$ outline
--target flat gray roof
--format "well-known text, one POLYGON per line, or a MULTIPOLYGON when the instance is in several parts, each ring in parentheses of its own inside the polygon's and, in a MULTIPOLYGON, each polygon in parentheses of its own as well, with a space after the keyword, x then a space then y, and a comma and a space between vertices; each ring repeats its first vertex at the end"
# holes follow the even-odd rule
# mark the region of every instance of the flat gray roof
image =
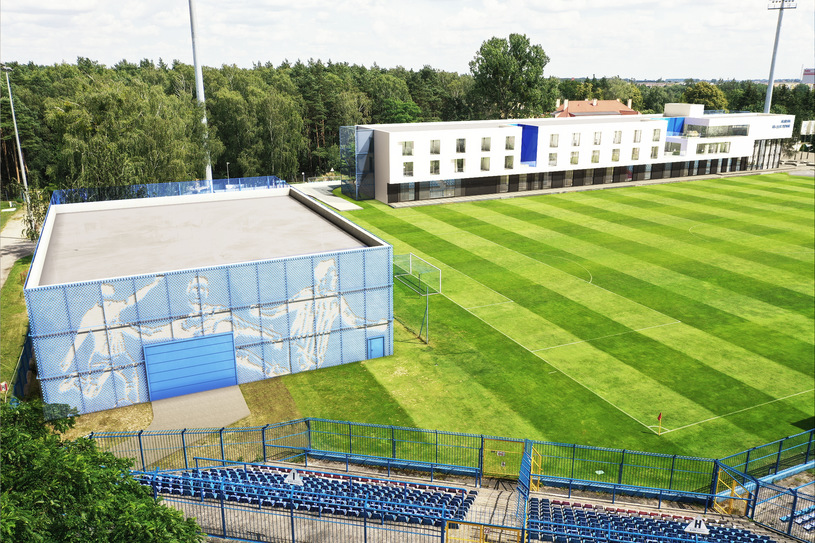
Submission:
POLYGON ((270 190, 62 205, 52 206, 37 252, 28 286, 33 287, 205 267, 364 247, 371 245, 370 235, 338 216, 334 217, 312 203, 304 204, 305 197, 293 198, 286 188, 270 190))

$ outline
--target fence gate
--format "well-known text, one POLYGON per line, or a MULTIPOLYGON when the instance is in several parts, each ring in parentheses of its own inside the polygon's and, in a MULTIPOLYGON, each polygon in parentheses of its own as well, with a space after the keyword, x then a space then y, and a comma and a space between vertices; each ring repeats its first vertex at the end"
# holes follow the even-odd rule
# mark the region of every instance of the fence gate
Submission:
POLYGON ((531 471, 529 485, 530 491, 538 491, 541 485, 540 481, 540 477, 536 477, 535 474, 540 474, 542 470, 542 457, 541 453, 537 451, 533 445, 531 448, 531 471))
POLYGON ((524 452, 524 441, 516 440, 508 440, 492 438, 485 438, 483 452, 483 476, 488 477, 506 478, 515 479, 519 476, 521 462, 524 452))
POLYGON ((723 469, 718 469, 718 477, 716 495, 713 501, 713 508, 721 514, 745 516, 750 492, 732 476, 723 469))
POLYGON ((480 524, 456 522, 447 524, 446 537, 445 539, 446 543, 460 542, 469 543, 522 543, 522 536, 521 529, 517 528, 498 527, 480 524))

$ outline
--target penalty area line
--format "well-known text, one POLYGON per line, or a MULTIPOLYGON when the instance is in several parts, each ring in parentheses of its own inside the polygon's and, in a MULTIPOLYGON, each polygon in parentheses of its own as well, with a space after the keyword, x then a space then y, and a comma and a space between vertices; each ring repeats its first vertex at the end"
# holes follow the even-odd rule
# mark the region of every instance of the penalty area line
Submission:
MULTIPOLYGON (((657 433, 646 424, 599 394, 586 385, 562 370, 544 358, 504 332, 498 329, 490 323, 473 312, 457 303, 445 294, 441 294, 446 298, 466 311, 481 321, 494 330, 519 346, 542 360, 557 371, 570 379, 578 385, 586 389, 593 395, 600 399, 652 432, 657 433)), ((549 372, 550 374, 556 372, 549 372)))
POLYGON ((535 353, 567 346, 590 342, 602 339, 634 333, 670 325, 681 324, 681 321, 677 320, 677 321, 656 325, 614 334, 593 338, 592 339, 576 341, 559 345, 534 350, 530 352, 535 353))
POLYGON ((663 426, 662 434, 668 433, 684 429, 719 419, 750 410, 756 408, 804 394, 815 392, 815 389, 810 389, 772 400, 741 409, 693 423, 672 429, 666 430, 663 426))

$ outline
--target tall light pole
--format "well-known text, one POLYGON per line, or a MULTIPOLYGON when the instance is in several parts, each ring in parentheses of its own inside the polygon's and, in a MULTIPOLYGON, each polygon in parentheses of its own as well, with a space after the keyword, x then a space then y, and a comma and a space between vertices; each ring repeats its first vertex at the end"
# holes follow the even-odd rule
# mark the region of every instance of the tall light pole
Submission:
POLYGON ((783 13, 785 9, 796 9, 796 0, 770 0, 768 6, 768 10, 779 10, 778 19, 770 70, 767 90, 765 98, 764 113, 770 113, 774 82, 774 73, 781 26, 782 22, 783 13))
POLYGON ((197 47, 195 37, 197 27, 193 0, 189 0, 189 5, 194 67, 196 82, 196 92, 198 101, 204 108, 204 116, 202 120, 205 127, 205 135, 204 135, 207 159, 206 170, 206 179, 211 182, 212 180, 212 170, 208 144, 207 120, 205 106, 205 100, 203 80, 201 67, 198 62, 197 47))
POLYGON ((30 204, 26 170, 21 146, 15 112, 13 102, 13 98, 10 84, 9 73, 13 69, 2 64, 2 70, 5 74, 7 85, 12 119, 14 128, 21 174, 23 182, 24 190, 23 196, 26 207, 26 221, 28 227, 33 227, 31 220, 31 208, 30 204))
POLYGON ((230 162, 227 161, 226 163, 227 175, 227 181, 229 185, 230 177, 229 172, 229 168, 230 162))

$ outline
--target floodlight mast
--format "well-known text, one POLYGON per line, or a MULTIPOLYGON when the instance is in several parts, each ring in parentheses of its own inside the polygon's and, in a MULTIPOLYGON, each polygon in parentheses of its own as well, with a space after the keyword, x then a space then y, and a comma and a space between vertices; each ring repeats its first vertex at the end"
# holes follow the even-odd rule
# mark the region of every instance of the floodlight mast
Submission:
POLYGON ((770 113, 774 82, 774 74, 777 51, 779 40, 783 14, 785 9, 796 9, 796 0, 771 0, 768 6, 768 10, 778 10, 779 12, 771 64, 767 89, 765 98, 764 113, 770 113))
POLYGON ((23 181, 24 191, 23 195, 26 208, 26 217, 30 220, 31 214, 31 208, 30 204, 26 170, 20 141, 13 102, 13 98, 10 84, 9 73, 13 69, 5 65, 0 65, 0 69, 4 72, 7 84, 11 114, 14 128, 20 167, 19 171, 21 172, 23 181))
POLYGON ((204 108, 204 115, 202 121, 205 127, 205 135, 204 135, 207 159, 206 170, 206 179, 212 182, 212 170, 209 150, 208 145, 208 141, 207 119, 205 107, 205 100, 202 70, 198 62, 197 47, 195 38, 197 25, 196 20, 194 6, 194 0, 189 0, 189 5, 194 67, 196 82, 196 92, 198 101, 204 108))

